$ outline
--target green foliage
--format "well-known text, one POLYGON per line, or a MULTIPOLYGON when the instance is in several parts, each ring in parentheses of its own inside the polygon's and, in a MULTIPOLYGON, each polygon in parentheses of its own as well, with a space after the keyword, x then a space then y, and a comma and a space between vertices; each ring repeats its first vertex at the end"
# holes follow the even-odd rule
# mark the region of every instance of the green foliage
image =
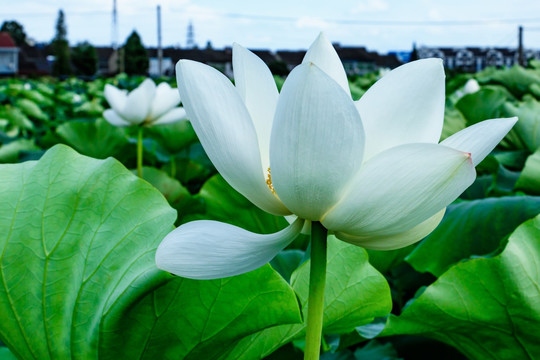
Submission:
POLYGON ((391 315, 381 336, 408 334, 416 334, 440 340, 455 347, 471 359, 536 359, 540 357, 540 335, 537 330, 540 326, 540 238, 540 215, 523 224, 512 234, 504 251, 499 256, 474 259, 458 264, 447 271, 432 285, 428 287, 398 316, 391 315))
POLYGON ((540 213, 540 197, 523 196, 515 197, 489 198, 450 205, 442 222, 426 239, 422 241, 406 259, 417 271, 424 272, 428 271, 438 277, 447 270, 455 263, 473 256, 485 255, 494 252, 499 247, 501 243, 518 225, 540 213))
POLYGON ((142 43, 140 37, 136 31, 133 31, 127 39, 125 44, 123 48, 124 68, 125 72, 129 75, 143 75, 147 74, 149 65, 149 61, 147 52, 142 43))
POLYGON ((76 74, 80 75, 91 76, 95 75, 98 69, 98 59, 96 49, 88 42, 83 42, 78 44, 72 49, 71 58, 74 68, 76 74))
POLYGON ((524 97, 524 101, 516 105, 508 102, 504 104, 503 112, 505 116, 517 116, 519 119, 513 130, 519 138, 521 144, 523 144, 523 148, 527 149, 531 153, 540 148, 540 103, 531 96, 524 97))
MULTIPOLYGON (((324 333, 332 334, 349 332, 357 326, 371 322, 374 318, 387 315, 391 308, 391 302, 389 288, 383 276, 376 271, 368 262, 367 254, 365 250, 338 240, 331 235, 328 240, 328 252, 327 275, 324 304, 325 304, 323 329, 324 333)), ((305 333, 305 324, 299 325, 284 325, 264 330, 243 339, 232 350, 221 359, 241 360, 254 359, 262 359, 283 345, 294 339, 302 339, 305 333)), ((307 309, 306 305, 308 296, 309 260, 300 266, 292 275, 291 284, 298 295, 301 303, 305 318, 307 309)))
POLYGON ((99 119, 95 121, 83 121, 85 120, 65 122, 57 128, 57 134, 69 145, 82 154, 100 159, 104 159, 110 156, 115 156, 122 159, 122 152, 128 144, 127 136, 124 129, 113 126, 103 119, 99 119))
POLYGON ((26 35, 23 26, 15 20, 9 21, 4 21, 0 28, 0 32, 8 32, 15 43, 19 47, 20 47, 26 44, 26 35))
POLYGON ((230 186, 222 177, 221 175, 217 174, 205 182, 199 193, 199 197, 204 201, 206 208, 204 214, 195 214, 183 220, 183 222, 188 221, 205 218, 215 220, 232 224, 253 232, 265 234, 266 233, 274 233, 284 228, 288 225, 287 221, 282 217, 277 217, 266 212, 258 208, 230 186))
POLYGON ((467 120, 467 125, 471 125, 487 119, 500 117, 503 105, 507 99, 507 95, 504 89, 494 87, 490 88, 483 88, 477 92, 466 95, 457 102, 455 106, 464 115, 467 120))
POLYGON ((0 146, 0 163, 15 163, 19 162, 21 153, 27 151, 31 151, 39 149, 33 140, 25 139, 18 139, 0 146))
POLYGON ((178 211, 179 217, 183 217, 187 214, 195 212, 204 212, 204 202, 198 198, 191 195, 189 191, 177 180, 171 177, 163 171, 152 167, 143 167, 143 179, 147 181, 162 193, 170 205, 178 211))
POLYGON ((23 111, 24 114, 31 118, 33 118, 41 121, 45 121, 49 120, 48 115, 44 112, 42 110, 36 103, 28 99, 23 98, 16 101, 16 106, 23 111))
POLYGON ((515 188, 530 194, 540 195, 540 147, 535 153, 529 156, 521 173, 515 185, 515 188))
MULTIPOLYGON (((59 352, 72 351, 69 357, 98 358, 259 359, 272 352, 268 360, 301 358, 303 324, 289 325, 299 321, 296 295, 305 307, 308 266, 307 236, 301 236, 266 267, 242 276, 216 281, 199 282, 172 277, 156 270, 152 258, 158 238, 170 230, 176 209, 179 224, 194 219, 211 219, 231 223, 257 233, 273 233, 288 225, 286 220, 261 211, 228 185, 215 171, 188 120, 177 123, 145 129, 143 181, 135 178, 114 160, 90 160, 60 146, 50 151, 38 162, 0 166, 0 238, 11 236, 0 265, 0 281, 10 281, 9 296, 18 296, 12 308, 1 308, 0 336, 20 359, 27 348, 44 350, 29 358, 63 357, 46 354, 47 340, 59 352), (94 265, 100 255, 104 262, 86 283, 76 282, 82 270, 76 263, 84 260, 94 265), (102 205, 124 196, 118 207, 101 218, 102 205), (58 236, 60 227, 67 232, 48 258, 43 253, 58 236), (155 219, 148 224, 143 220, 161 211, 171 218, 167 222, 155 219), (106 257, 98 244, 115 247, 106 257), (66 318, 74 312, 76 321, 87 318, 83 326, 66 318), (81 289, 81 299, 73 298, 73 288, 81 289), (138 245, 126 250, 124 244, 134 242, 138 245), (98 350, 88 350, 98 338, 98 350), (23 335, 32 340, 27 345, 19 337, 23 335), (122 231, 134 230, 122 240, 122 231), (129 267, 120 281, 119 272, 129 267), (49 318, 34 315, 39 310, 49 318), (34 295, 43 288, 45 296, 34 295), (65 334, 73 329, 73 338, 65 334)), ((478 261, 498 261, 506 255, 500 254, 514 228, 539 212, 540 179, 537 131, 540 85, 532 81, 540 72, 534 68, 517 70, 491 69, 468 76, 448 76, 443 139, 471 124, 492 117, 518 116, 520 120, 498 148, 477 167, 478 179, 452 206, 439 227, 421 243, 390 252, 369 251, 369 264, 364 250, 330 239, 332 256, 329 267, 324 359, 353 359, 374 356, 394 358, 455 358, 450 348, 436 340, 410 336, 418 334, 445 341, 474 359, 490 358, 485 354, 471 352, 465 335, 494 347, 495 358, 521 358, 507 338, 513 333, 523 338, 505 319, 512 319, 522 330, 529 326, 518 319, 521 311, 534 320, 538 311, 531 285, 514 289, 521 280, 508 267, 488 267, 499 275, 497 280, 485 270, 463 268, 478 261), (493 290, 505 306, 498 307, 481 299, 459 298, 446 281, 451 281, 459 295, 473 292, 480 297, 482 286, 493 290), (394 306, 393 314, 405 316, 393 336, 396 319, 393 315, 384 333, 389 337, 368 344, 366 340, 378 335, 384 326, 384 319, 370 320, 375 316, 385 316, 390 308, 390 292, 394 306), (463 86, 470 77, 479 80, 481 91, 463 96, 463 86), (497 349, 496 335, 510 350, 503 357, 497 349), (518 309, 513 299, 520 299, 528 310, 518 309), (464 325, 464 309, 469 309, 471 321, 464 325), (418 348, 413 357, 404 349, 418 348)), ((39 159, 46 149, 58 143, 68 144, 81 153, 97 158, 114 157, 129 168, 135 168, 134 129, 113 127, 101 117, 108 105, 102 94, 107 83, 132 91, 145 77, 124 75, 87 82, 76 78, 0 79, 0 162, 14 163, 39 159)), ((352 96, 358 98, 380 77, 380 73, 350 78, 352 96)), ((527 259, 512 263, 517 267, 537 259, 538 249, 528 246, 527 259)), ((0 307, 10 305, 1 299, 5 293, 0 286, 0 307)), ((285 78, 274 76, 279 89, 285 78)), ((0 347, 0 359, 9 354, 0 347)), ((529 340, 524 339, 524 349, 529 349, 529 340)), ((173 85, 175 79, 162 79, 173 85)))
POLYGON ((221 349, 243 337, 267 327, 300 321, 296 297, 289 285, 268 265, 256 271, 237 277, 212 281, 194 281, 171 276, 156 269, 154 261, 155 249, 163 237, 171 230, 176 213, 156 189, 133 175, 114 159, 97 160, 81 156, 63 145, 49 150, 40 161, 2 167, 0 174, 0 229, 1 270, 0 275, 0 313, 5 314, 0 325, 0 338, 18 358, 91 359, 186 359, 215 358, 222 354, 221 349))

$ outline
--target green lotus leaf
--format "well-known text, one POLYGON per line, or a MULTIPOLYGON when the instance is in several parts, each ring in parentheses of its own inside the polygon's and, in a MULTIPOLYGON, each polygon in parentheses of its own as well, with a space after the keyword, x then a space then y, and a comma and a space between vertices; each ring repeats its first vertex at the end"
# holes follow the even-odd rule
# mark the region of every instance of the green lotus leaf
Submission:
MULTIPOLYGON (((369 323, 376 317, 386 316, 390 312, 392 305, 389 286, 384 277, 369 264, 367 253, 364 249, 338 240, 331 235, 328 239, 328 251, 327 276, 324 303, 324 317, 323 332, 327 334, 346 333, 358 326, 369 323)), ((293 340, 302 339, 305 335, 305 324, 297 325, 283 325, 267 329, 243 339, 236 344, 234 348, 226 353, 222 358, 233 360, 262 359, 283 345, 293 340)), ((291 283, 298 295, 303 308, 305 318, 307 311, 308 286, 310 261, 306 261, 294 272, 291 279, 291 283)))
POLYGON ((124 129, 111 125, 103 119, 98 119, 94 121, 78 120, 66 122, 57 127, 56 133, 69 145, 82 154, 99 159, 103 159, 112 156, 119 156, 128 144, 127 136, 124 129))
POLYGON ((540 215, 519 226, 512 234, 504 251, 497 256, 473 259, 453 266, 406 307, 400 316, 390 315, 386 326, 380 336, 412 334, 432 338, 446 343, 456 348, 469 359, 492 359, 496 360, 511 359, 540 359, 540 334, 537 330, 540 326, 540 241, 540 215))
POLYGON ((34 140, 26 139, 18 139, 5 144, 0 146, 0 163, 14 163, 19 161, 21 152, 39 150, 39 147, 35 144, 34 140))
POLYGON ((0 339, 18 359, 212 359, 222 354, 220 349, 250 334, 271 326, 301 321, 296 296, 288 284, 268 265, 258 270, 237 277, 212 281, 195 281, 172 276, 157 269, 154 262, 155 250, 162 239, 172 228, 176 213, 157 190, 132 174, 114 159, 98 160, 81 156, 62 144, 51 149, 38 161, 0 166, 0 305, 0 339))
POLYGON ((450 206, 442 222, 427 238, 422 241, 405 260, 418 271, 431 273, 438 277, 455 263, 473 256, 485 255, 493 252, 498 249, 503 239, 510 234, 518 225, 540 213, 540 197, 526 196, 515 196, 513 197, 489 198, 478 200, 463 202, 450 206))
POLYGON ((519 120, 514 127, 512 131, 516 132, 524 146, 527 149, 532 153, 533 152, 540 148, 540 102, 531 97, 526 97, 524 102, 518 104, 517 106, 511 103, 504 104, 504 114, 508 117, 517 116, 519 120))
POLYGON ((199 197, 203 199, 206 205, 206 210, 204 214, 194 215, 187 218, 184 220, 205 219, 210 219, 229 223, 257 233, 274 233, 286 227, 288 223, 284 218, 272 215, 258 208, 243 196, 235 190, 223 179, 221 175, 217 174, 205 182, 199 193, 199 197))
POLYGON ((540 195, 540 149, 533 154, 529 156, 525 164, 524 168, 519 177, 515 185, 515 189, 523 191, 529 194, 536 195, 540 195))
POLYGON ((15 105, 23 111, 25 115, 43 121, 49 120, 49 116, 33 101, 25 98, 21 98, 16 101, 15 105))

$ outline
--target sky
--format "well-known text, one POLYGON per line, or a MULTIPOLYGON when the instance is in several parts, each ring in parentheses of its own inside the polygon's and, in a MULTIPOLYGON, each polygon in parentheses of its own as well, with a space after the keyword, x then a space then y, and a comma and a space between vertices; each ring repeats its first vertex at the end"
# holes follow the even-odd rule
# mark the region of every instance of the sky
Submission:
MULTIPOLYGON (((188 23, 193 23, 195 43, 204 48, 209 40, 214 48, 222 48, 236 42, 252 49, 306 49, 322 30, 332 42, 339 43, 343 46, 362 46, 381 52, 410 50, 414 42, 419 46, 454 46, 517 47, 518 26, 523 25, 524 48, 540 49, 540 0, 493 0, 489 1, 461 0, 331 0, 327 1, 287 0, 257 1, 218 0, 117 0, 118 43, 122 45, 133 30, 138 32, 145 46, 157 46, 157 23, 156 6, 161 5, 162 31, 162 45, 186 47, 188 23)), ((0 0, 0 21, 15 20, 22 24, 27 35, 39 42, 48 42, 54 37, 55 25, 59 9, 63 9, 66 18, 68 39, 72 45, 85 40, 99 47, 110 45, 113 39, 112 22, 113 0, 38 0, 0 0)))

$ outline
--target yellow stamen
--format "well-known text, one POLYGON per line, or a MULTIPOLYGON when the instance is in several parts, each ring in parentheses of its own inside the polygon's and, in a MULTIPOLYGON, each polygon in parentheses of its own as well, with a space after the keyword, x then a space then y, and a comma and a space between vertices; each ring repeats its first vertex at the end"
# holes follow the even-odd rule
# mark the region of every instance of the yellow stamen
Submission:
POLYGON ((267 169, 268 173, 266 183, 269 188, 272 192, 274 195, 275 193, 275 191, 272 183, 271 176, 271 172, 270 167, 267 169))

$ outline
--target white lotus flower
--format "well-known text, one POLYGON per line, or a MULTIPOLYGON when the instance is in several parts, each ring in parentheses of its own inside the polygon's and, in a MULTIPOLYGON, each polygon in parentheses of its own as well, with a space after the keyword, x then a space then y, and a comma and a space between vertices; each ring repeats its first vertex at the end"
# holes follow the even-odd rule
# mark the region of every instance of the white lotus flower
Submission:
POLYGON ((115 126, 150 125, 156 125, 176 122, 186 118, 185 110, 181 107, 177 107, 180 103, 180 96, 177 90, 172 88, 166 83, 161 83, 156 87, 155 83, 150 79, 146 79, 135 89, 128 94, 126 90, 121 90, 109 84, 105 86, 104 95, 111 107, 103 113, 104 118, 110 123, 115 126))
POLYGON ((476 79, 469 79, 466 83, 463 88, 464 94, 471 94, 476 92, 480 90, 480 86, 476 79))
POLYGON ((169 234, 157 248, 156 261, 159 268, 184 277, 200 279, 220 278, 240 274, 262 266, 292 241, 307 221, 318 221, 340 239, 369 249, 388 250, 403 247, 422 239, 439 224, 447 206, 472 184, 476 177, 475 166, 491 151, 516 122, 516 118, 488 120, 467 128, 438 144, 442 129, 445 103, 444 72, 441 59, 429 59, 412 62, 393 70, 371 87, 359 101, 352 100, 345 72, 335 50, 322 33, 310 48, 301 64, 292 71, 279 94, 270 72, 263 61, 236 43, 233 48, 233 62, 236 86, 214 68, 192 61, 180 60, 176 67, 179 89, 186 111, 203 146, 214 165, 229 184, 261 209, 276 215, 296 215, 298 219, 280 233, 266 235, 255 234, 231 225, 213 221, 195 221, 181 226, 169 234))

